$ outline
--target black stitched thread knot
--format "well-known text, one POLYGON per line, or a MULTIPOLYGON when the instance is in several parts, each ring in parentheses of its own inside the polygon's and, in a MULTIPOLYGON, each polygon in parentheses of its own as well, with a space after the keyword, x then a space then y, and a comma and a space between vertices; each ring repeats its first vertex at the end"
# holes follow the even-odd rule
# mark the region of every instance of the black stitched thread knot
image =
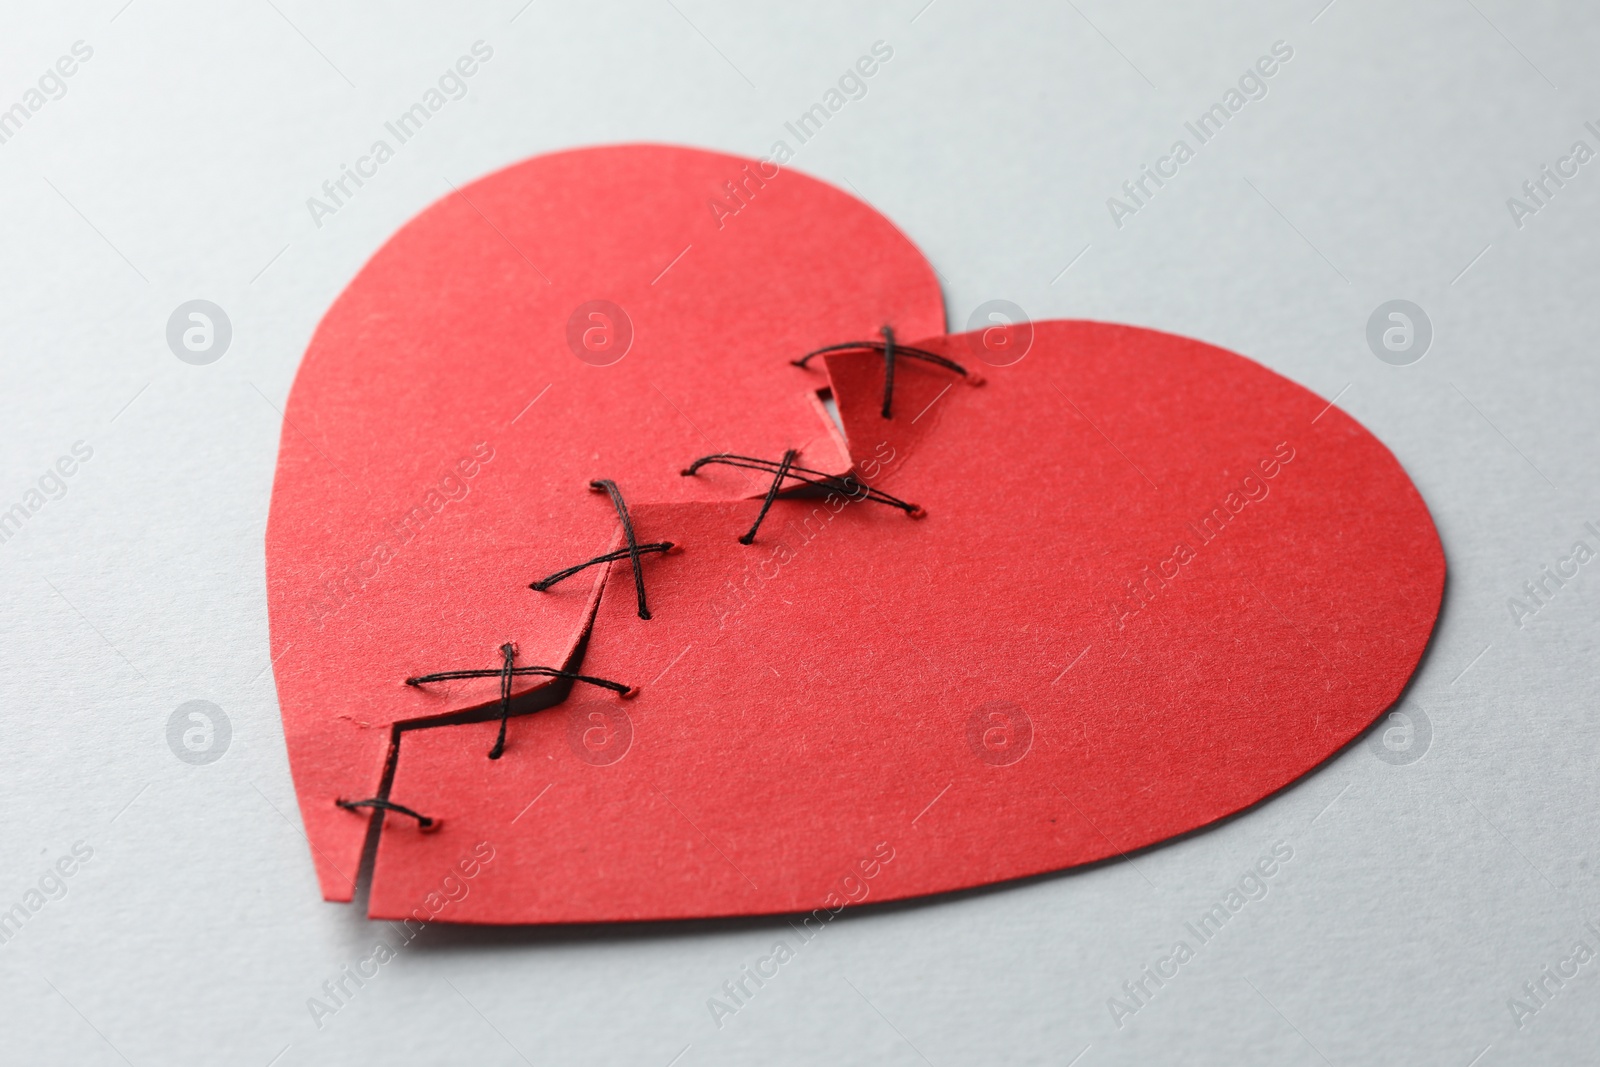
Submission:
POLYGON ((439 821, 421 814, 408 807, 380 798, 373 798, 351 801, 340 798, 335 800, 337 806, 346 810, 355 811, 362 808, 368 808, 384 811, 393 811, 416 819, 420 830, 427 831, 438 829, 439 821))
MULTIPOLYGON (((557 572, 529 585, 531 589, 543 592, 559 582, 580 572, 590 566, 627 559, 631 559, 632 554, 628 547, 610 552, 557 572)), ((675 554, 678 546, 671 542, 637 544, 636 549, 641 554, 650 553, 675 554)))
MULTIPOLYGON (((756 470, 775 475, 783 469, 783 477, 804 484, 837 492, 855 501, 868 501, 893 507, 903 511, 912 518, 922 518, 926 513, 920 506, 903 500, 867 485, 853 474, 834 475, 790 463, 785 470, 783 462, 727 453, 719 453, 697 458, 691 465, 680 472, 682 476, 693 476, 703 467, 709 465, 723 465, 744 469, 756 470)), ((769 497, 776 495, 769 488, 769 497)))
MULTIPOLYGON (((589 482, 590 490, 607 492, 620 520, 626 542, 626 556, 630 561, 636 589, 638 617, 643 620, 649 620, 651 616, 647 603, 640 558, 644 548, 638 544, 626 504, 614 480, 601 479, 589 482)), ((649 550, 667 552, 673 547, 670 543, 660 542, 666 548, 653 548, 649 550)))
POLYGON ((849 342, 827 346, 808 353, 799 359, 790 361, 793 366, 805 368, 813 357, 833 352, 854 351, 874 351, 882 353, 885 359, 885 384, 881 415, 885 419, 892 419, 892 404, 895 362, 898 357, 907 357, 934 364, 962 375, 970 385, 981 385, 984 381, 983 377, 969 371, 959 363, 927 350, 898 344, 895 340, 892 328, 885 326, 880 329, 885 340, 849 342))
POLYGON ((762 505, 749 531, 738 538, 740 543, 748 546, 753 544, 757 532, 779 492, 783 482, 799 452, 793 448, 785 451, 762 505))
POLYGON ((509 643, 499 647, 504 658, 502 667, 495 669, 445 671, 405 679, 405 684, 415 687, 432 682, 462 679, 497 677, 501 679, 500 720, 499 733, 495 744, 489 755, 489 759, 498 759, 504 752, 510 711, 512 678, 519 676, 539 676, 577 681, 609 689, 626 698, 636 695, 637 689, 618 682, 544 666, 533 665, 521 667, 514 667, 515 646, 509 643))
POLYGON ((503 664, 500 677, 500 705, 501 715, 497 739, 489 754, 489 759, 496 760, 503 754, 508 727, 513 677, 512 673, 515 655, 515 646, 509 642, 499 648, 503 655, 503 664))

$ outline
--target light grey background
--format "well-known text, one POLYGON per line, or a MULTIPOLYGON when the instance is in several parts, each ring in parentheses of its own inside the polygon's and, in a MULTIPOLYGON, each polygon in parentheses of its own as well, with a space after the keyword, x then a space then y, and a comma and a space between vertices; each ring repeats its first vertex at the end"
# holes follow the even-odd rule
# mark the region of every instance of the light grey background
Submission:
POLYGON ((1506 603, 1600 520, 1594 290, 1600 161, 1590 162, 1519 229, 1505 202, 1600 120, 1600 18, 1585 5, 1484 0, 987 4, 964 0, 759 5, 690 0, 559 6, 547 0, 442 5, 109 1, 9 8, 0 37, 0 107, 9 106, 79 39, 94 55, 0 150, 0 510, 16 502, 78 440, 94 455, 1 549, 0 910, 14 904, 79 840, 94 854, 0 951, 0 1058, 10 1063, 473 1064, 1015 1063, 1504 1064, 1591 1060, 1600 1028, 1593 960, 1518 1025, 1508 1002, 1582 941, 1600 951, 1595 854, 1599 577, 1588 567, 1520 628, 1506 603), (986 299, 1012 299, 1035 317, 1087 316, 1162 328, 1239 350, 1341 404, 1395 450, 1433 510, 1451 566, 1444 613, 1409 700, 1432 724, 1431 748, 1410 765, 1380 761, 1365 740, 1270 803, 1213 831, 1087 872, 840 918, 719 1030, 706 1000, 791 929, 781 920, 576 932, 428 930, 319 1029, 306 1002, 390 930, 319 898, 288 775, 267 650, 262 544, 283 401, 316 321, 363 261, 405 220, 456 184, 528 155, 583 144, 647 138, 758 155, 878 39, 895 58, 794 160, 799 168, 854 190, 903 227, 940 271, 954 328, 986 299), (479 38, 495 55, 451 104, 320 229, 304 204, 479 38), (1295 54, 1213 142, 1119 229, 1105 203, 1279 39, 1295 54), (1278 840, 1295 853, 1252 904, 1119 1028, 1107 1004, 1278 840), (1431 352, 1406 368, 1381 363, 1365 344, 1367 316, 1389 299, 1415 300, 1435 325, 1431 352), (231 349, 207 367, 179 362, 165 344, 168 314, 190 299, 214 300, 233 321, 231 349), (213 700, 232 722, 231 747, 211 764, 181 762, 167 744, 168 717, 189 700, 213 700))

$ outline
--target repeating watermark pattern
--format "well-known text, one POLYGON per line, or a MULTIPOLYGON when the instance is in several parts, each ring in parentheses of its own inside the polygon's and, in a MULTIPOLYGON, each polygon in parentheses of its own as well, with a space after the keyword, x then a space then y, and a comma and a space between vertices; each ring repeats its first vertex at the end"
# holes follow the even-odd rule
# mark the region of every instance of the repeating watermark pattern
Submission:
POLYGON ((634 335, 632 320, 623 308, 611 301, 600 299, 586 302, 578 306, 569 317, 566 327, 566 337, 569 348, 577 358, 590 365, 602 367, 614 364, 622 359, 630 350, 634 335))
POLYGON ((1431 721, 1423 709, 1409 701, 1399 707, 1390 711, 1370 736, 1368 742, 1369 749, 1380 761, 1397 766, 1408 765, 1419 761, 1431 747, 1432 731, 1431 721))
POLYGON ((1123 183, 1120 196, 1109 197, 1106 202, 1112 224, 1119 230, 1125 225, 1125 220, 1149 205, 1156 193, 1179 175, 1184 165, 1195 158, 1199 149, 1220 134, 1233 117, 1241 112, 1247 103, 1265 98, 1269 92, 1268 83, 1295 54, 1293 47, 1283 40, 1273 42, 1268 55, 1262 56, 1238 78, 1236 85, 1225 90, 1220 100, 1205 110, 1194 120, 1185 122, 1184 127, 1196 142, 1192 146, 1187 138, 1180 137, 1174 141, 1168 153, 1157 158, 1153 165, 1142 164, 1139 174, 1123 183))
POLYGON ((472 481, 495 457, 495 449, 485 441, 473 446, 471 454, 462 457, 425 490, 420 501, 389 522, 388 527, 393 539, 376 541, 358 561, 323 573, 320 577, 320 596, 310 604, 311 613, 319 628, 325 625, 328 618, 342 610, 396 558, 408 543, 421 533, 433 517, 469 495, 472 481))
POLYGON ((225 754, 231 743, 231 721, 224 711, 211 701, 197 699, 186 702, 174 710, 167 723, 166 734, 169 747, 180 761, 193 765, 205 765, 216 761, 225 754))
POLYGON ((744 965, 734 977, 722 983, 719 994, 708 998, 707 1007, 717 1029, 722 1029, 728 1019, 750 1004, 759 990, 778 976, 780 968, 799 954, 785 939, 777 939, 768 954, 759 958, 752 964, 744 965))
POLYGON ((1031 748, 1033 729, 1031 719, 1019 705, 1007 700, 989 701, 975 709, 969 717, 966 727, 966 737, 969 748, 979 760, 991 766, 1000 767, 1010 766, 1022 760, 1031 748))
POLYGON ((24 491, 19 501, 0 513, 0 543, 6 543, 20 532, 24 525, 48 503, 62 498, 67 494, 71 477, 94 456, 94 448, 80 439, 70 446, 69 453, 61 456, 37 479, 36 485, 24 491))
POLYGON ((327 1021, 349 1005, 366 985, 380 975, 384 966, 398 957, 399 951, 411 943, 418 934, 452 905, 464 900, 470 893, 470 884, 495 857, 495 850, 489 842, 483 841, 475 845, 472 852, 463 857, 398 927, 389 924, 395 935, 393 941, 382 939, 375 941, 371 950, 353 964, 344 965, 334 977, 321 984, 320 995, 307 997, 306 1006, 315 1029, 322 1030, 327 1021))
POLYGON ((782 164, 793 158, 793 152, 784 141, 774 143, 772 158, 757 159, 753 170, 751 164, 745 164, 733 179, 724 180, 721 187, 708 196, 708 206, 720 230, 724 228, 728 219, 739 214, 755 200, 758 193, 782 173, 782 164), (781 161, 777 160, 782 149, 781 161), (766 173, 769 166, 772 173, 766 173))
POLYGON ((371 144, 366 154, 357 157, 354 166, 342 163, 338 175, 323 182, 320 196, 307 197, 306 206, 315 228, 323 228, 323 218, 334 215, 347 206, 361 188, 379 173, 379 168, 395 157, 399 149, 412 139, 432 117, 449 103, 464 98, 469 92, 468 80, 495 55, 492 46, 480 39, 470 46, 469 53, 461 56, 437 78, 436 83, 425 90, 419 99, 383 126, 395 143, 380 137, 371 144))
MULTIPOLYGON (((1507 197, 1506 206, 1516 229, 1521 230, 1526 225, 1525 220, 1535 215, 1548 206, 1559 190, 1580 173, 1580 168, 1595 157, 1595 151, 1581 138, 1572 143, 1567 155, 1559 157, 1553 167, 1549 164, 1543 164, 1533 178, 1522 182, 1521 197, 1507 197)), ((1593 121, 1586 121, 1584 127, 1600 142, 1600 130, 1593 121)))
POLYGON ((1395 299, 1379 305, 1368 318, 1365 331, 1368 347, 1379 360, 1394 366, 1406 366, 1416 363, 1424 357, 1431 346, 1434 333, 1431 319, 1420 306, 1409 300, 1395 299))
MULTIPOLYGON (((1227 492, 1222 500, 1196 522, 1185 524, 1201 548, 1222 534, 1225 527, 1250 505, 1264 501, 1271 493, 1270 482, 1296 457, 1295 449, 1286 441, 1275 446, 1273 455, 1260 459, 1254 469, 1261 473, 1244 475, 1237 489, 1227 492)), ((1133 579, 1124 579, 1116 596, 1107 601, 1114 627, 1120 630, 1161 595, 1169 583, 1179 579, 1183 569, 1198 559, 1198 550, 1186 540, 1177 540, 1171 553, 1153 566, 1147 564, 1133 579)))
POLYGON ((198 366, 214 363, 224 355, 230 346, 232 337, 231 319, 219 305, 205 299, 194 299, 180 305, 170 314, 166 327, 166 337, 169 348, 177 358, 186 363, 198 366))
POLYGON ((967 324, 969 346, 974 356, 993 366, 1000 367, 1010 366, 1021 360, 1031 348, 1034 337, 1033 325, 1024 310, 1012 301, 994 298, 981 304, 970 315, 967 324))
POLYGON ((36 885, 26 890, 18 901, 5 911, 0 911, 0 945, 7 944, 18 935, 23 927, 49 903, 64 898, 69 890, 69 880, 94 857, 94 849, 81 839, 72 845, 69 854, 60 856, 38 877, 36 885))
POLYGON ((577 704, 570 712, 567 735, 569 747, 580 760, 593 766, 608 766, 621 760, 630 749, 634 736, 633 724, 626 711, 616 703, 594 700, 577 704))
POLYGON ((24 125, 49 102, 61 99, 68 91, 67 79, 75 75, 83 64, 88 62, 94 55, 94 48, 83 40, 77 40, 70 46, 69 53, 61 56, 37 78, 35 84, 24 91, 17 102, 0 111, 0 144, 7 143, 20 132, 24 125))
POLYGON ((820 98, 793 121, 786 121, 783 126, 796 143, 792 147, 786 139, 776 138, 767 155, 756 162, 754 170, 747 163, 733 179, 726 180, 708 196, 707 205, 720 231, 728 219, 738 214, 751 203, 767 183, 779 176, 783 168, 796 156, 798 149, 816 136, 826 124, 850 102, 864 99, 869 90, 868 82, 894 55, 894 48, 881 38, 871 45, 869 53, 859 57, 820 98))
MULTIPOLYGON (((1532 979, 1524 983, 1519 991, 1523 996, 1507 998, 1507 1007, 1517 1030, 1524 1030, 1532 1018, 1549 1005, 1565 988, 1568 982, 1577 977, 1582 967, 1595 958, 1595 952, 1584 940, 1575 941, 1571 953, 1553 964, 1547 965, 1532 979)), ((1584 928, 1592 935, 1600 939, 1600 932, 1591 921, 1585 920, 1584 928)))
MULTIPOLYGON (((875 845, 871 853, 859 859, 850 870, 837 880, 837 887, 825 896, 822 907, 813 910, 795 929, 799 948, 803 949, 846 907, 866 901, 870 896, 870 884, 895 857, 895 850, 886 840, 875 845)), ((723 1029, 727 1020, 749 1006, 756 994, 778 975, 781 967, 798 955, 798 949, 791 947, 786 939, 779 939, 768 954, 757 959, 753 966, 745 965, 735 977, 723 983, 718 993, 707 999, 707 1009, 717 1029, 723 1029)))
MULTIPOLYGON (((1521 597, 1507 597, 1507 604, 1512 620, 1519 629, 1546 607, 1565 586, 1580 575, 1580 568, 1595 558, 1595 550, 1583 539, 1574 542, 1568 555, 1556 559, 1553 569, 1550 565, 1542 565, 1536 577, 1524 583, 1521 597)), ((1584 529, 1600 543, 1600 533, 1592 523, 1585 522, 1584 529)))
POLYGON ((1177 939, 1167 952, 1142 969, 1136 977, 1123 983, 1118 995, 1108 997, 1106 1003, 1115 1027, 1121 1030, 1128 1020, 1150 1005, 1163 989, 1182 973, 1182 969, 1196 958, 1200 950, 1217 938, 1226 924, 1249 904, 1265 899, 1270 890, 1270 881, 1295 854, 1292 846, 1280 839, 1228 888, 1225 894, 1195 921, 1185 921, 1184 927, 1196 944, 1191 945, 1188 938, 1177 939))

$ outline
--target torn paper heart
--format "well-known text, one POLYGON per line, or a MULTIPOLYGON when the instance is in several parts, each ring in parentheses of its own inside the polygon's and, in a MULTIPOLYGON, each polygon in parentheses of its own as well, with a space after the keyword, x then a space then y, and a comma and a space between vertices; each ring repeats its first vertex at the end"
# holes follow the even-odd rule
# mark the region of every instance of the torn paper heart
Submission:
POLYGON ((1105 859, 1206 825, 1258 802, 1326 760, 1397 699, 1427 644, 1442 593, 1444 559, 1426 507, 1390 452, 1343 412, 1255 363, 1198 341, 1088 321, 1029 323, 1025 356, 978 365, 985 335, 946 336, 933 272, 889 222, 845 194, 787 171, 768 180, 735 227, 720 231, 703 202, 748 161, 682 149, 628 145, 540 157, 466 187, 409 223, 354 280, 318 329, 289 401, 268 537, 269 595, 279 690, 297 792, 325 897, 349 900, 369 827, 377 838, 370 913, 486 923, 579 922, 810 911, 986 884, 1105 859), (487 842, 497 858, 445 915, 427 904, 454 859, 487 842))

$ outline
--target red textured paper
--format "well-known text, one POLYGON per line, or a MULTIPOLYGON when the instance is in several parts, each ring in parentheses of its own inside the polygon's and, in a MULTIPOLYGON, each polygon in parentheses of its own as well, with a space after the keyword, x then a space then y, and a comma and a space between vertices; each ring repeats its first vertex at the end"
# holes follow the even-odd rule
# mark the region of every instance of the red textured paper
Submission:
MULTIPOLYGON (((449 669, 498 667, 500 644, 517 643, 519 664, 563 665, 581 637, 601 571, 589 571, 542 595, 527 583, 605 549, 616 519, 607 500, 584 489, 591 478, 616 478, 631 499, 666 501, 740 497, 751 480, 722 468, 692 480, 677 477, 678 465, 699 454, 734 448, 769 454, 800 445, 813 465, 843 471, 847 461, 816 400, 814 380, 785 363, 801 351, 893 323, 915 333, 938 333, 945 323, 936 278, 919 252, 883 216, 843 192, 791 171, 761 182, 751 161, 705 151, 633 144, 537 157, 463 187, 420 213, 383 247, 339 296, 313 337, 287 402, 267 536, 268 595, 276 679, 295 786, 323 894, 330 900, 350 900, 370 817, 334 805, 380 793, 394 725, 493 704, 497 681, 406 688, 406 676, 449 669), (609 367, 584 362, 568 346, 568 322, 576 308, 595 299, 619 304, 632 322, 632 350, 609 367), (732 216, 709 207, 737 182, 747 206, 732 216)), ((483 798, 462 794, 449 805, 466 826, 483 798)), ((519 678, 519 697, 536 687, 519 678)))
MULTIPOLYGON (((973 389, 943 370, 903 361, 897 371, 895 420, 881 420, 882 359, 860 354, 827 361, 852 452, 875 484, 928 509, 921 521, 877 505, 780 498, 753 546, 738 545, 760 502, 637 504, 639 537, 683 543, 684 553, 649 565, 654 620, 636 618, 629 569, 610 568, 583 669, 643 687, 633 701, 581 688, 563 705, 513 721, 505 758, 487 761, 494 723, 407 732, 402 742, 391 797, 444 820, 437 834, 391 818, 382 829, 370 903, 374 917, 430 916, 475 923, 584 922, 805 911, 969 887, 1105 859, 1205 825, 1256 803, 1329 758, 1396 699, 1424 651, 1440 603, 1445 561, 1425 504, 1391 453, 1343 411, 1253 362, 1209 345, 1153 331, 1089 322, 1037 322, 1031 353, 973 389), (496 855, 445 912, 434 908, 441 878, 481 841, 496 855)), ((918 342, 975 364, 971 337, 918 342)), ((777 456, 769 437, 734 450, 777 456)))

